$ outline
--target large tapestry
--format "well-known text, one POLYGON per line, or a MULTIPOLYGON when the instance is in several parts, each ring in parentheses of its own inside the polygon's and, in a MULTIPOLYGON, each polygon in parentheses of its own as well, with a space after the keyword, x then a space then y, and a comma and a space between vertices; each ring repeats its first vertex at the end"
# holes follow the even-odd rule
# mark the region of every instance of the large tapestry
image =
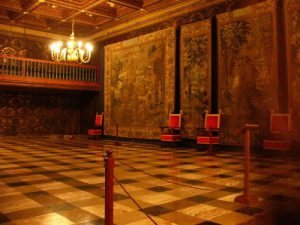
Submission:
MULTIPOLYGON (((259 4, 254 5, 228 13, 221 14, 217 17, 218 21, 219 47, 219 108, 222 112, 222 128, 227 131, 223 132, 222 141, 225 143, 238 143, 234 134, 238 129, 246 123, 252 123, 259 124, 262 130, 268 130, 268 123, 271 109, 278 110, 277 83, 277 61, 276 57, 277 53, 276 34, 276 0, 270 0, 259 4)), ((258 134, 252 139, 257 146, 261 143, 262 134, 258 134)))
POLYGON ((173 27, 114 44, 105 47, 105 131, 106 135, 116 135, 116 124, 119 128, 119 137, 156 139, 160 137, 160 126, 167 125, 168 116, 174 107, 175 65, 175 31, 173 27))
POLYGON ((294 138, 299 140, 300 126, 300 111, 296 109, 300 108, 300 1, 292 0, 287 0, 285 3, 286 26, 287 36, 286 34, 287 42, 287 49, 288 67, 290 98, 289 106, 293 109, 292 114, 292 118, 293 124, 292 128, 294 132, 292 132, 295 136, 294 138))
POLYGON ((206 20, 199 22, 181 26, 180 49, 180 65, 181 71, 180 71, 181 93, 181 109, 183 113, 184 124, 184 128, 182 133, 185 138, 196 138, 196 127, 203 127, 204 120, 203 118, 205 110, 209 110, 210 86, 211 48, 211 24, 210 20, 206 20))

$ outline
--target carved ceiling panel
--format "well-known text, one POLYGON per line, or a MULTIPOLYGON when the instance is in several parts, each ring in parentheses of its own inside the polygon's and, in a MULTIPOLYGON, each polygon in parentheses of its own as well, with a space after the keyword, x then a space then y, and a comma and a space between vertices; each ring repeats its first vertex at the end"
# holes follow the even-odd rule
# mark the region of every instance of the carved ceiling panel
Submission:
POLYGON ((141 19, 142 17, 146 22, 151 17, 156 14, 160 17, 161 13, 171 16, 186 7, 197 4, 203 6, 221 2, 226 0, 0 0, 0 24, 34 30, 64 35, 70 36, 71 30, 71 26, 73 19, 75 23, 75 35, 79 37, 86 37, 116 26, 126 26, 126 23, 141 19))

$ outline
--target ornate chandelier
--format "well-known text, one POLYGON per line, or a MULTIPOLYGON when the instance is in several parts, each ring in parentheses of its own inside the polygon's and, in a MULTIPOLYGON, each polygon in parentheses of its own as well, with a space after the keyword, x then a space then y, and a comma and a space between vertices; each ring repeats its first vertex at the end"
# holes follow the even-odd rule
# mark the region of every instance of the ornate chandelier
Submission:
POLYGON ((62 41, 58 41, 51 44, 50 46, 51 52, 51 56, 53 60, 58 61, 70 62, 85 63, 89 62, 91 57, 91 53, 93 49, 93 47, 90 43, 86 43, 85 45, 80 41, 76 42, 75 40, 74 31, 74 19, 72 22, 72 32, 70 36, 70 40, 67 42, 67 46, 63 48, 62 49, 63 45, 62 41))

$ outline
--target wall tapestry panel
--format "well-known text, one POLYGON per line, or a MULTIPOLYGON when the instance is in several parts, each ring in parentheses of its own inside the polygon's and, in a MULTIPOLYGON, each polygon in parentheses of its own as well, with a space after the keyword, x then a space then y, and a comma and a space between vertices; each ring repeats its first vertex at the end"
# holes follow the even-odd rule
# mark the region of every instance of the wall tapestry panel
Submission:
MULTIPOLYGON (((218 22, 219 46, 219 109, 223 112, 222 119, 222 128, 226 130, 223 134, 222 139, 223 143, 238 143, 233 133, 246 123, 255 123, 260 125, 262 130, 268 130, 268 123, 270 115, 270 109, 278 110, 277 69, 277 64, 276 23, 276 0, 269 0, 262 3, 256 4, 245 8, 222 14, 217 17, 218 22)), ((254 132, 253 144, 257 145, 261 145, 263 135, 254 132)))
POLYGON ((160 132, 160 126, 167 125, 168 115, 174 108, 175 65, 175 31, 173 27, 114 44, 105 47, 105 116, 105 135, 116 135, 116 125, 119 124, 119 135, 122 137, 155 139, 159 138, 160 132))
POLYGON ((285 2, 286 28, 287 51, 288 65, 289 87, 289 99, 290 97, 289 105, 292 110, 292 126, 294 138, 299 140, 300 128, 300 111, 296 109, 300 108, 300 1, 292 0, 288 0, 285 2))
POLYGON ((34 37, 32 36, 24 35, 11 32, 8 32, 0 31, 0 55, 7 55, 27 58, 48 59, 50 59, 49 46, 49 42, 51 42, 47 39, 34 37))
POLYGON ((180 70, 181 94, 181 110, 183 111, 184 127, 183 136, 186 138, 196 138, 196 127, 203 127, 204 120, 203 117, 203 112, 209 109, 210 90, 211 58, 211 24, 210 20, 206 20, 186 25, 181 27, 180 48, 180 64, 181 72, 180 70))

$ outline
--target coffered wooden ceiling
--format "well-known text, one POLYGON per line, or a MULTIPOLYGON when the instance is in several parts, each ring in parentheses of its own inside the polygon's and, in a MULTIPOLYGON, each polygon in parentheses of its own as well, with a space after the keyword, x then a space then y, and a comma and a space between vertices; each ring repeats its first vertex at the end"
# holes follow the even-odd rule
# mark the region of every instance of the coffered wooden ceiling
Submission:
POLYGON ((177 14, 186 7, 192 7, 199 6, 203 7, 208 5, 227 0, 0 0, 0 24, 17 27, 58 34, 70 36, 71 30, 71 23, 73 19, 75 23, 75 36, 87 37, 115 27, 120 26, 124 27, 127 23, 135 26, 131 21, 139 21, 136 23, 145 23, 155 15, 160 16, 174 13, 177 14))

